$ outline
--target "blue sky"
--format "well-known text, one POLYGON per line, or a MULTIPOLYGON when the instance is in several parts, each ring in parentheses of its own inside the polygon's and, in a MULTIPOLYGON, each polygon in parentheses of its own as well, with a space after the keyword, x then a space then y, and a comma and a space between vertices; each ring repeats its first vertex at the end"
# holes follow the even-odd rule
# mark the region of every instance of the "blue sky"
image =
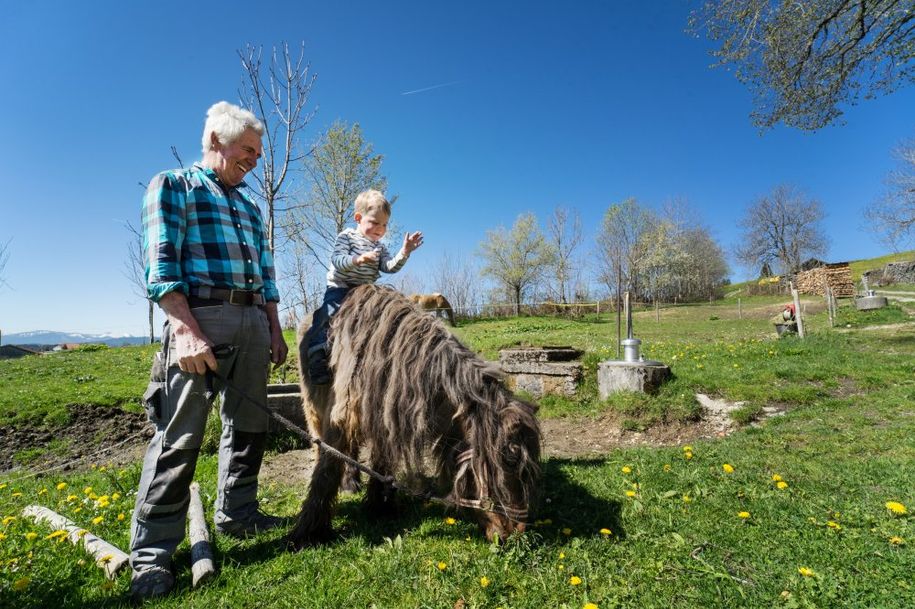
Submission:
MULTIPOLYGON (((848 260, 886 253, 864 229, 860 210, 882 192, 884 175, 893 167, 890 149, 915 134, 915 87, 847 110, 847 124, 811 134, 780 128, 762 133, 750 123, 751 94, 726 70, 709 69, 708 41, 683 33, 691 3, 551 2, 308 2, 212 3, 51 2, 36 0, 8 5, 0 22, 0 107, 5 137, 0 149, 0 242, 12 238, 5 287, 0 288, 0 329, 7 333, 41 329, 143 335, 146 303, 133 295, 122 268, 129 237, 122 223, 138 220, 142 190, 137 183, 174 164, 169 149, 174 144, 186 163, 197 159, 205 109, 218 99, 237 101, 241 72, 236 50, 247 44, 306 43, 306 55, 317 78, 311 101, 317 112, 306 135, 312 139, 337 119, 360 123, 368 140, 385 156, 384 171, 398 200, 394 219, 401 228, 425 232, 426 242, 406 268, 419 277, 446 252, 471 257, 488 229, 511 225, 520 213, 532 211, 543 221, 557 204, 577 209, 584 223, 587 254, 605 208, 630 196, 657 208, 670 198, 685 198, 726 249, 737 241, 736 225, 749 202, 781 182, 791 182, 822 202, 828 216, 824 226, 832 241, 829 260, 848 260)), ((747 270, 732 264, 734 280, 746 278, 747 270)))

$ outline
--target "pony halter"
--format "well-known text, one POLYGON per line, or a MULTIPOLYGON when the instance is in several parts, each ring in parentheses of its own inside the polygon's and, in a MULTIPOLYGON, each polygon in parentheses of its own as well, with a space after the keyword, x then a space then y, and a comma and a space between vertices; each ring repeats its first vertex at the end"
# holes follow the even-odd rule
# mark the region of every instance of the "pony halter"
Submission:
POLYGON ((518 509, 500 504, 498 506, 487 493, 487 486, 481 477, 473 466, 473 450, 469 448, 459 454, 456 461, 459 468, 455 476, 455 483, 469 471, 473 472, 477 488, 480 495, 478 499, 470 499, 459 497, 453 499, 453 503, 458 506, 500 514, 517 523, 525 523, 529 512, 525 509, 518 509))

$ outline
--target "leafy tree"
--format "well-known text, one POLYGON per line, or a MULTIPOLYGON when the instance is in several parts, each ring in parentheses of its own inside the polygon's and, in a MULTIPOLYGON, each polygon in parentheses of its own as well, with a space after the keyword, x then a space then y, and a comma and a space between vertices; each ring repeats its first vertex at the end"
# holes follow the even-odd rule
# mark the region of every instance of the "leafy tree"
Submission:
POLYGON ((638 292, 642 250, 637 247, 645 235, 656 222, 656 214, 643 206, 634 198, 629 198, 622 202, 610 205, 604 215, 599 233, 596 238, 598 250, 597 256, 599 277, 611 293, 616 293, 618 283, 633 293, 638 292))
POLYGON ((263 47, 247 45, 244 51, 238 51, 243 70, 243 81, 239 93, 243 105, 255 114, 265 127, 262 159, 253 175, 258 187, 255 192, 266 208, 266 230, 271 253, 276 249, 276 220, 278 203, 283 197, 282 192, 295 165, 305 157, 308 151, 299 140, 314 113, 306 110, 316 76, 310 73, 310 64, 306 63, 303 42, 298 57, 294 57, 285 42, 280 49, 273 47, 268 66, 262 63, 263 47))
POLYGON ((758 268, 767 263, 778 262, 783 272, 795 273, 805 257, 825 254, 828 242, 820 223, 825 216, 821 206, 816 200, 806 198, 798 189, 787 185, 779 185, 768 195, 763 196, 749 206, 739 226, 743 229, 742 242, 734 249, 739 260, 748 266, 758 268))
MULTIPOLYGON (((289 253, 292 259, 286 274, 290 276, 294 300, 305 309, 309 308, 308 299, 323 290, 323 278, 336 236, 353 217, 355 197, 362 191, 372 188, 384 192, 387 188, 387 179, 381 172, 383 156, 374 152, 374 146, 365 140, 360 125, 335 122, 321 138, 303 164, 307 192, 299 203, 288 207, 284 216, 283 231, 293 245, 289 253)), ((397 197, 388 197, 393 204, 397 197)), ((394 230, 389 226, 389 234, 394 234, 394 230)))
POLYGON ((576 210, 568 210, 561 207, 557 207, 550 218, 547 228, 547 236, 554 255, 550 265, 555 277, 554 284, 561 303, 566 303, 571 281, 576 267, 575 253, 582 241, 582 232, 580 216, 576 210))
POLYGON ((509 232, 501 227, 495 230, 487 231, 487 239, 480 244, 479 254, 485 263, 480 273, 491 278, 509 294, 515 307, 515 315, 520 315, 520 304, 524 295, 542 276, 554 255, 551 248, 545 241, 537 223, 536 217, 532 213, 520 214, 509 232))
POLYGON ((915 238, 915 139, 900 146, 894 153, 898 161, 898 167, 887 176, 887 191, 883 198, 872 204, 866 212, 874 228, 884 242, 898 251, 900 245, 915 238))
POLYGON ((915 80, 915 10, 910 0, 710 0, 691 15, 690 28, 695 32, 703 32, 721 45, 712 53, 718 60, 718 65, 733 68, 738 79, 749 85, 755 96, 754 123, 768 129, 779 122, 805 130, 814 130, 835 122, 842 114, 841 106, 892 92, 902 85, 915 80))

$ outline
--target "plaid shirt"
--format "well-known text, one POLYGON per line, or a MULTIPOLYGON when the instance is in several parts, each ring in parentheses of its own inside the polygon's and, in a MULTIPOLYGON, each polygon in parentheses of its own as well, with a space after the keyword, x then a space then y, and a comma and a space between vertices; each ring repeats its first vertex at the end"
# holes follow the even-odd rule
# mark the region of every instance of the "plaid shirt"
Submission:
POLYGON ((279 301, 273 259, 266 240, 264 226, 259 209, 240 189, 244 182, 233 188, 224 188, 214 170, 195 165, 190 168, 162 172, 152 179, 145 196, 142 214, 145 273, 149 298, 157 303, 167 292, 178 290, 189 296, 189 289, 205 286, 218 288, 252 290, 263 293, 266 301, 279 301))

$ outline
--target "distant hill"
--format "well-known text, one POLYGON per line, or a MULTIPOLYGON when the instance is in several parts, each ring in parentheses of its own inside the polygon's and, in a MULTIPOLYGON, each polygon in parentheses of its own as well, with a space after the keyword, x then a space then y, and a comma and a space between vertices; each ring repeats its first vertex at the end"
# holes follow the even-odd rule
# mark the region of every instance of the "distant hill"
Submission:
POLYGON ((46 345, 56 345, 66 343, 82 343, 105 344, 111 346, 116 346, 148 344, 149 340, 148 336, 117 336, 110 334, 93 334, 69 333, 54 331, 39 330, 19 333, 2 334, 2 344, 9 345, 39 346, 46 345))

